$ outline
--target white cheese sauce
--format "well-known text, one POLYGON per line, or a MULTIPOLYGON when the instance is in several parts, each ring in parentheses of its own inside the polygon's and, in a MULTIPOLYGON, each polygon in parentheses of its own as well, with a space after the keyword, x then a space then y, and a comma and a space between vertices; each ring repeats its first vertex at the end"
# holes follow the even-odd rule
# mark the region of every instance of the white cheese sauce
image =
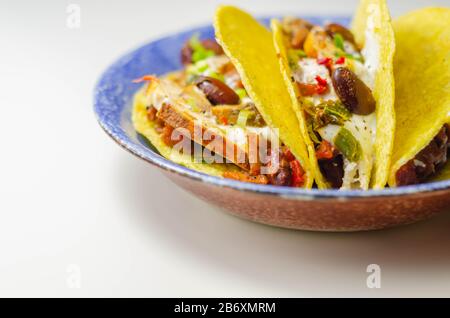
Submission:
MULTIPOLYGON (((344 127, 349 130, 360 143, 362 150, 362 156, 358 163, 358 177, 356 178, 344 175, 344 179, 351 178, 348 182, 350 184, 356 182, 364 189, 368 189, 374 159, 373 146, 375 142, 376 120, 375 112, 367 116, 353 115, 352 120, 346 122, 344 127)), ((344 181, 343 188, 345 185, 344 181)))
POLYGON ((293 75, 294 78, 297 82, 305 84, 317 84, 316 76, 319 76, 327 81, 328 85, 328 89, 327 93, 322 95, 316 94, 307 98, 308 101, 312 102, 313 105, 316 106, 325 101, 330 100, 337 100, 338 98, 333 87, 329 71, 327 67, 318 63, 316 59, 308 58, 303 58, 298 63, 298 67, 295 71, 293 75))
POLYGON ((207 64, 209 70, 215 72, 219 72, 221 69, 223 67, 230 62, 230 59, 225 55, 220 55, 216 56, 212 56, 202 61, 207 64))
POLYGON ((163 79, 159 79, 158 84, 154 83, 150 83, 152 91, 152 93, 147 95, 148 101, 147 99, 147 104, 152 106, 158 110, 160 110, 163 104, 171 104, 173 96, 179 96, 182 92, 182 88, 171 81, 163 79))
POLYGON ((325 79, 331 80, 327 67, 323 65, 318 64, 317 60, 312 58, 304 58, 299 60, 298 65, 299 66, 294 74, 294 78, 297 82, 301 83, 310 84, 317 84, 316 80, 316 76, 320 76, 325 79))

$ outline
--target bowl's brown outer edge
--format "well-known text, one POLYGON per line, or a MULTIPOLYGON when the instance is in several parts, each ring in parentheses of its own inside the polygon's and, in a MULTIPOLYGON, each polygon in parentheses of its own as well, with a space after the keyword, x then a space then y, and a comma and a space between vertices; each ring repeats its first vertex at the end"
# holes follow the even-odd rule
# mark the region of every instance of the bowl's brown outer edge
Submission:
POLYGON ((450 208, 450 191, 446 190, 418 193, 407 195, 382 197, 340 198, 321 198, 301 197, 295 198, 269 194, 246 191, 241 191, 227 187, 222 187, 179 175, 168 171, 163 171, 171 180, 183 188, 205 201, 215 205, 235 215, 252 221, 274 226, 300 230, 341 232, 374 230, 409 224, 429 218, 436 214, 450 208))

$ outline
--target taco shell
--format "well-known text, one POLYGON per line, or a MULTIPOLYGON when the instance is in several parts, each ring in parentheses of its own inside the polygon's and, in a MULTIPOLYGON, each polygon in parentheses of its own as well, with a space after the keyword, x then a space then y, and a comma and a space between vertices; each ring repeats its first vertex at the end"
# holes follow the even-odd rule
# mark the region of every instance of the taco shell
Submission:
POLYGON ((298 119, 302 138, 303 138, 309 154, 310 165, 314 175, 316 183, 319 189, 324 189, 329 187, 320 170, 315 154, 315 148, 313 143, 308 134, 306 121, 302 112, 298 96, 300 96, 297 85, 293 85, 291 80, 292 76, 291 71, 289 66, 285 40, 281 23, 274 18, 271 22, 271 27, 273 34, 273 39, 281 69, 283 80, 289 92, 291 99, 291 104, 294 105, 293 109, 298 119))
MULTIPOLYGON (((426 8, 408 14, 394 21, 394 27, 397 44, 397 49, 395 60, 396 96, 395 108, 397 121, 393 156, 389 179, 389 186, 396 186, 396 173, 400 167, 412 159, 424 148, 429 144, 445 123, 450 123, 450 9, 444 8, 426 8)), ((450 177, 449 163, 438 178, 450 177)))
POLYGON ((395 94, 393 63, 396 47, 396 43, 390 15, 386 0, 361 0, 352 23, 352 30, 357 44, 362 48, 366 43, 366 27, 369 22, 374 23, 374 35, 378 41, 379 49, 379 61, 378 70, 375 77, 375 84, 373 92, 374 97, 377 103, 376 108, 376 117, 377 121, 376 128, 375 155, 374 167, 371 182, 372 187, 376 189, 384 188, 388 180, 389 171, 393 149, 395 129, 395 112, 394 108, 395 94))
MULTIPOLYGON (((352 30, 358 45, 363 48, 365 41, 365 35, 367 22, 370 18, 374 26, 374 33, 379 45, 379 67, 375 77, 375 86, 373 94, 377 104, 376 112, 377 122, 377 136, 375 146, 375 166, 372 177, 372 186, 376 188, 383 188, 387 183, 390 161, 393 145, 393 137, 395 126, 394 97, 393 57, 395 49, 395 41, 388 9, 385 0, 362 0, 352 23, 352 30)), ((329 187, 320 170, 316 156, 314 145, 308 133, 305 118, 302 109, 300 94, 297 86, 291 81, 292 75, 287 56, 287 46, 281 25, 279 21, 273 20, 271 25, 274 36, 274 40, 284 81, 290 93, 291 101, 299 120, 300 128, 308 150, 316 182, 319 188, 325 188, 329 187)))
POLYGON ((214 22, 217 40, 240 74, 243 83, 254 103, 268 125, 273 128, 278 128, 279 138, 291 151, 299 161, 305 171, 306 177, 305 188, 311 188, 314 179, 308 156, 307 147, 302 137, 302 132, 294 109, 291 105, 291 101, 288 89, 284 84, 283 78, 276 58, 277 54, 274 47, 271 32, 247 13, 237 8, 230 6, 222 6, 217 9, 214 22))

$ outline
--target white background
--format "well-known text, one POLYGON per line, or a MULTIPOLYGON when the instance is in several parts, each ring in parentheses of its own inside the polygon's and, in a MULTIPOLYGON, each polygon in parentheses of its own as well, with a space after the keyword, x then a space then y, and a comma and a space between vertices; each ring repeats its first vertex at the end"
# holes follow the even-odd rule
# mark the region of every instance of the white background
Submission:
MULTIPOLYGON (((66 8, 70 1, 11 1, 0 0, 0 136, 0 296, 272 296, 375 296, 450 296, 450 213, 443 214, 430 221, 406 227, 379 232, 348 234, 320 234, 277 229, 240 220, 202 202, 176 187, 148 164, 133 157, 111 141, 98 126, 92 111, 92 89, 102 71, 120 55, 148 41, 171 32, 210 21, 218 1, 183 0, 143 1, 72 0, 81 6, 81 29, 73 30, 66 27, 66 8), (380 264, 382 271, 382 289, 367 289, 366 284, 366 266, 372 263, 380 264), (76 269, 80 270, 81 288, 71 288, 76 269)), ((256 14, 290 13, 305 14, 351 14, 357 1, 255 1, 232 1, 256 14)), ((389 1, 394 16, 427 5, 450 5, 449 1, 398 1, 389 1)))

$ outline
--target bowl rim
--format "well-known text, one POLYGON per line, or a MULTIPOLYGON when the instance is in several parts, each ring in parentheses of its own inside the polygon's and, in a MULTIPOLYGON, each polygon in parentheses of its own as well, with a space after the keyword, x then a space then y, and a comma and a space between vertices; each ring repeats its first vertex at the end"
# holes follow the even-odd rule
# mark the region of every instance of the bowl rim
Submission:
MULTIPOLYGON (((307 199, 324 198, 337 199, 360 198, 375 198, 397 196, 402 196, 430 192, 450 190, 450 180, 438 181, 394 188, 359 190, 319 189, 314 188, 312 189, 294 188, 269 185, 262 185, 250 183, 208 175, 204 173, 193 170, 166 159, 149 147, 135 143, 124 136, 115 132, 110 121, 104 119, 106 117, 101 114, 101 110, 105 107, 107 102, 99 97, 103 87, 107 82, 107 75, 111 69, 123 67, 125 63, 131 61, 133 56, 150 45, 156 45, 160 42, 166 39, 177 35, 192 33, 204 28, 211 27, 211 25, 202 25, 182 31, 174 32, 169 34, 148 42, 131 51, 119 58, 108 66, 101 75, 95 86, 94 93, 94 111, 97 121, 103 130, 118 144, 127 151, 141 159, 166 171, 201 182, 216 186, 230 188, 236 190, 276 196, 292 199, 299 199, 303 200, 307 199)), ((332 18, 347 19, 347 16, 335 16, 327 15, 325 16, 313 15, 306 18, 334 19, 332 18)), ((269 21, 270 17, 263 17, 258 20, 265 22, 269 21)), ((125 106, 117 107, 119 113, 123 113, 125 106)))

